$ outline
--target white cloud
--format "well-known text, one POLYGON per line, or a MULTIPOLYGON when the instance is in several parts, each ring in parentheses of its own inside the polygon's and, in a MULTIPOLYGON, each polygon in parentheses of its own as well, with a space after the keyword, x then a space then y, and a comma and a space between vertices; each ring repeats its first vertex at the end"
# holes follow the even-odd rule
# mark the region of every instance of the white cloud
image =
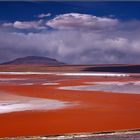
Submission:
MULTIPOLYGON (((16 21, 12 23, 4 23, 3 26, 6 27, 12 27, 18 29, 43 29, 47 28, 47 26, 51 27, 55 29, 74 29, 91 30, 100 31, 105 30, 109 30, 114 28, 118 25, 119 21, 116 19, 114 19, 106 17, 99 17, 91 15, 85 14, 72 13, 68 13, 68 14, 59 15, 54 18, 50 20, 40 19, 42 20, 34 21, 16 21)), ((47 14, 42 14, 38 15, 39 18, 43 18, 44 17, 52 15, 49 13, 47 14)))
MULTIPOLYGON (((36 21, 36 23, 28 22, 16 23, 12 24, 12 26, 16 28, 36 28, 44 27, 46 28, 45 24, 54 28, 58 30, 44 30, 44 32, 31 33, 25 34, 21 32, 16 33, 6 31, 0 32, 0 60, 1 62, 5 60, 12 59, 16 57, 31 55, 39 55, 44 56, 53 57, 63 62, 76 64, 77 63, 88 64, 93 63, 91 64, 106 63, 140 63, 140 46, 139 48, 140 40, 139 38, 140 34, 140 29, 139 25, 140 21, 119 21, 118 19, 114 19, 102 17, 98 17, 85 14, 74 14, 73 13, 69 14, 59 15, 53 19, 48 21, 44 20, 36 21)), ((11 26, 11 24, 7 24, 6 27, 11 26)))
POLYGON ((36 16, 39 18, 43 18, 52 16, 51 15, 51 13, 48 13, 46 14, 43 13, 36 16))
POLYGON ((35 29, 39 30, 42 29, 46 29, 46 28, 43 24, 43 20, 38 20, 40 21, 16 21, 12 23, 5 23, 1 26, 6 27, 10 27, 18 29, 35 29))
POLYGON ((55 19, 49 20, 46 24, 46 25, 56 29, 84 29, 88 30, 86 29, 92 30, 90 29, 97 30, 102 30, 107 28, 110 29, 118 24, 120 22, 116 19, 114 19, 106 17, 97 17, 92 15, 84 14, 73 13, 69 13, 67 14, 59 15, 54 18, 55 19))
POLYGON ((13 23, 3 23, 2 26, 7 27, 12 27, 13 25, 13 23))
POLYGON ((37 26, 36 22, 24 22, 16 21, 15 23, 14 21, 13 27, 16 28, 21 29, 25 29, 36 28, 37 26))

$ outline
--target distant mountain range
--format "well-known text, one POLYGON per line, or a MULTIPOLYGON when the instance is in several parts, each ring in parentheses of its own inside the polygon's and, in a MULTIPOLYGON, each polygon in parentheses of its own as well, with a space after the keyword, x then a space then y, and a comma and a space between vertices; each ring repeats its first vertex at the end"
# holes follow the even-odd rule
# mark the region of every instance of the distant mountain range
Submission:
POLYGON ((28 64, 33 65, 62 65, 65 63, 60 62, 55 59, 47 57, 37 56, 25 56, 27 57, 18 58, 11 61, 5 62, 0 64, 3 65, 11 65, 9 64, 13 65, 11 64, 15 65, 18 65, 23 64, 24 65, 28 64))

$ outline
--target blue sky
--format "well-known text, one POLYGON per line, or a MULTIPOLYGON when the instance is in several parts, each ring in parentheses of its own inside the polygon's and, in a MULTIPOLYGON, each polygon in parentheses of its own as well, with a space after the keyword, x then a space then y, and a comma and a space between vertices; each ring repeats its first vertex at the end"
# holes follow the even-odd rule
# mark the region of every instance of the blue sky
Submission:
POLYGON ((26 20, 31 20, 35 19, 34 15, 37 15, 41 13, 52 13, 52 17, 53 16, 60 14, 69 13, 71 12, 91 14, 98 16, 105 16, 114 15, 118 18, 123 20, 136 19, 140 19, 140 2, 0 2, 0 19, 1 21, 5 20, 3 21, 26 20))
POLYGON ((108 64, 112 63, 131 64, 140 64, 140 13, 140 2, 79 2, 81 1, 73 2, 33 2, 0 2, 0 61, 1 62, 7 61, 19 57, 23 57, 29 55, 34 55, 52 57, 57 59, 63 62, 73 64, 108 64))

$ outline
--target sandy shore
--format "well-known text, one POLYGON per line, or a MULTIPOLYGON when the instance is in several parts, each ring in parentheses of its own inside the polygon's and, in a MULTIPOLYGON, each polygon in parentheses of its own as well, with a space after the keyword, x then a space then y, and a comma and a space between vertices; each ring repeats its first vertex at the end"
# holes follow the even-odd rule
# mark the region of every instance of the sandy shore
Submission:
POLYGON ((82 133, 68 134, 62 135, 46 136, 30 136, 26 137, 26 136, 8 138, 9 137, 1 138, 0 139, 1 140, 22 140, 20 139, 25 140, 69 140, 67 139, 74 140, 106 140, 104 139, 111 140, 139 140, 140 138, 140 130, 136 129, 138 130, 130 130, 116 131, 106 132, 90 133, 82 133))

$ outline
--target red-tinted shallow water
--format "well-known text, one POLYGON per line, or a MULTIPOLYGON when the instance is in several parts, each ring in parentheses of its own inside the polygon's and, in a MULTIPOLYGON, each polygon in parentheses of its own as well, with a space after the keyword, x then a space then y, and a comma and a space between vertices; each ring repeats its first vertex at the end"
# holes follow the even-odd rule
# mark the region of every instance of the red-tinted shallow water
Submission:
POLYGON ((0 84, 0 100, 5 106, 10 108, 10 112, 6 111, 0 113, 0 137, 26 136, 39 135, 54 135, 68 133, 90 132, 109 131, 114 130, 129 129, 140 128, 140 94, 124 94, 120 93, 116 94, 109 92, 95 91, 67 90, 59 89, 57 88, 67 86, 86 85, 85 82, 93 82, 116 81, 122 81, 120 82, 136 80, 131 78, 112 77, 108 78, 102 77, 75 77, 67 76, 45 75, 8 75, 0 75, 0 78, 5 78, 0 84), (21 102, 25 105, 31 105, 35 107, 28 106, 23 111, 23 108, 13 113, 11 107, 11 102, 19 107, 21 102), (9 80, 6 78, 16 78, 18 79, 9 80), (46 101, 52 101, 48 105, 46 101), (53 106, 57 101, 56 108, 53 106), (47 110, 48 106, 53 107, 47 110), (43 84, 48 82, 51 84, 43 84), (59 84, 52 84, 57 83, 59 84))

